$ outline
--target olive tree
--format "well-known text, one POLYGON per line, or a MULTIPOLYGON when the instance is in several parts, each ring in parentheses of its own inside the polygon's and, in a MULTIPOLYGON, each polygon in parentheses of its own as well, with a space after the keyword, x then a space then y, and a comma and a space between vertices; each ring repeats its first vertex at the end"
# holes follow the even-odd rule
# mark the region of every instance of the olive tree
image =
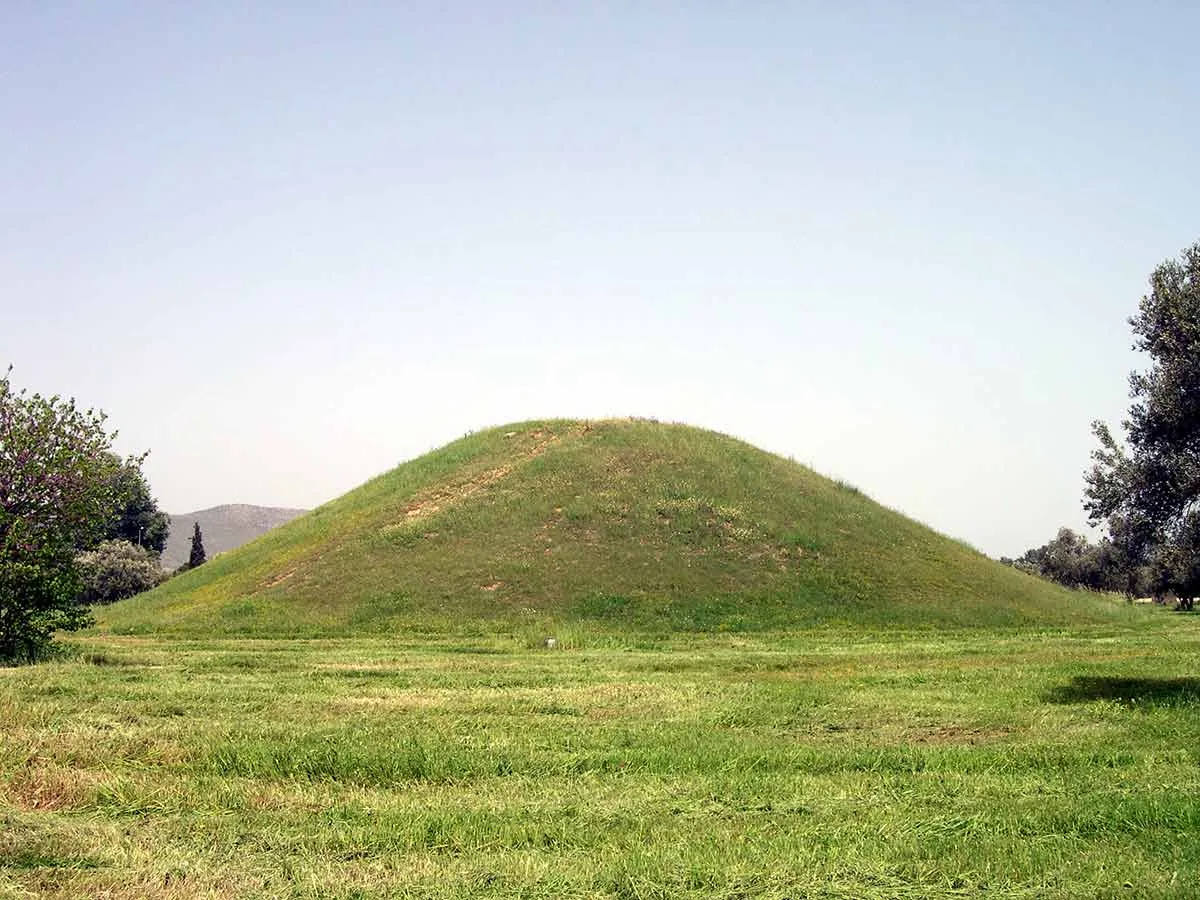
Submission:
POLYGON ((1131 408, 1124 424, 1124 447, 1102 421, 1093 425, 1100 447, 1093 454, 1094 465, 1087 477, 1085 504, 1093 523, 1107 523, 1111 538, 1129 567, 1152 573, 1152 587, 1158 592, 1174 591, 1187 609, 1200 590, 1200 246, 1200 242, 1185 250, 1179 260, 1167 260, 1152 273, 1149 291, 1130 323, 1135 337, 1134 348, 1149 355, 1149 369, 1130 374, 1131 408))
POLYGON ((157 554, 139 545, 123 540, 105 540, 93 549, 77 555, 76 563, 83 589, 79 602, 91 605, 112 603, 151 589, 166 579, 167 575, 161 567, 157 554))

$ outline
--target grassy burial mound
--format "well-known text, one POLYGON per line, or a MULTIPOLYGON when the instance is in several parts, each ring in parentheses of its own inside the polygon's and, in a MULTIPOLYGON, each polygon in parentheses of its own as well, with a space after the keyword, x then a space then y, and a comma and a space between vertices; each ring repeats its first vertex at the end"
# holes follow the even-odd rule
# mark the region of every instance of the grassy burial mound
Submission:
POLYGON ((151 592, 101 611, 101 626, 114 630, 237 634, 346 634, 395 630, 458 631, 581 626, 643 631, 733 631, 848 624, 874 626, 1019 625, 1098 621, 1123 614, 1116 604, 1063 590, 1006 567, 806 468, 729 437, 690 427, 628 420, 588 422, 558 420, 517 424, 470 435, 371 480, 355 490, 151 592))

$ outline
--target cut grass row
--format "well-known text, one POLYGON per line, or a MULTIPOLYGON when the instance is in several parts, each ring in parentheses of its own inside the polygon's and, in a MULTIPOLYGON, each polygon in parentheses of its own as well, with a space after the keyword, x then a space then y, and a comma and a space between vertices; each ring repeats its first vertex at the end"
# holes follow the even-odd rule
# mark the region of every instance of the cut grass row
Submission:
POLYGON ((88 637, 71 659, 35 668, 0 670, 0 897, 956 897, 1188 897, 1200 879, 1200 632, 1193 617, 1163 615, 1141 625, 1029 633, 984 630, 899 634, 826 631, 645 641, 579 633, 571 650, 534 649, 520 635, 408 643, 376 638, 279 641, 88 637))

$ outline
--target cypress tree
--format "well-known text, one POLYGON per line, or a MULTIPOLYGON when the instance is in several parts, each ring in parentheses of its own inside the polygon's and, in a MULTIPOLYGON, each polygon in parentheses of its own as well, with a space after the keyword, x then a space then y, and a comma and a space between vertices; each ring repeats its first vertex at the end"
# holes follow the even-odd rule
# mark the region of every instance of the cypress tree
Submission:
POLYGON ((203 564, 206 560, 206 556, 200 527, 198 521, 194 523, 194 531, 191 540, 191 547, 188 565, 188 568, 195 568, 203 564))

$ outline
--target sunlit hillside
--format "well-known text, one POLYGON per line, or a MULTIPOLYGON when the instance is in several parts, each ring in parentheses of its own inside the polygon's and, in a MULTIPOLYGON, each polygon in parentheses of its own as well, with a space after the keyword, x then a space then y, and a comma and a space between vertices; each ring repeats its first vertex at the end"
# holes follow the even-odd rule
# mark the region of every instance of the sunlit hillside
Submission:
POLYGON ((644 631, 742 631, 849 624, 883 627, 1050 625, 1125 617, 1129 611, 1106 599, 1062 590, 991 560, 980 553, 872 501, 857 490, 730 437, 690 427, 637 420, 586 422, 559 420, 510 425, 473 434, 390 471, 316 510, 151 592, 102 611, 100 626, 119 631, 170 631, 202 633, 303 634, 565 627, 571 625, 644 631))

